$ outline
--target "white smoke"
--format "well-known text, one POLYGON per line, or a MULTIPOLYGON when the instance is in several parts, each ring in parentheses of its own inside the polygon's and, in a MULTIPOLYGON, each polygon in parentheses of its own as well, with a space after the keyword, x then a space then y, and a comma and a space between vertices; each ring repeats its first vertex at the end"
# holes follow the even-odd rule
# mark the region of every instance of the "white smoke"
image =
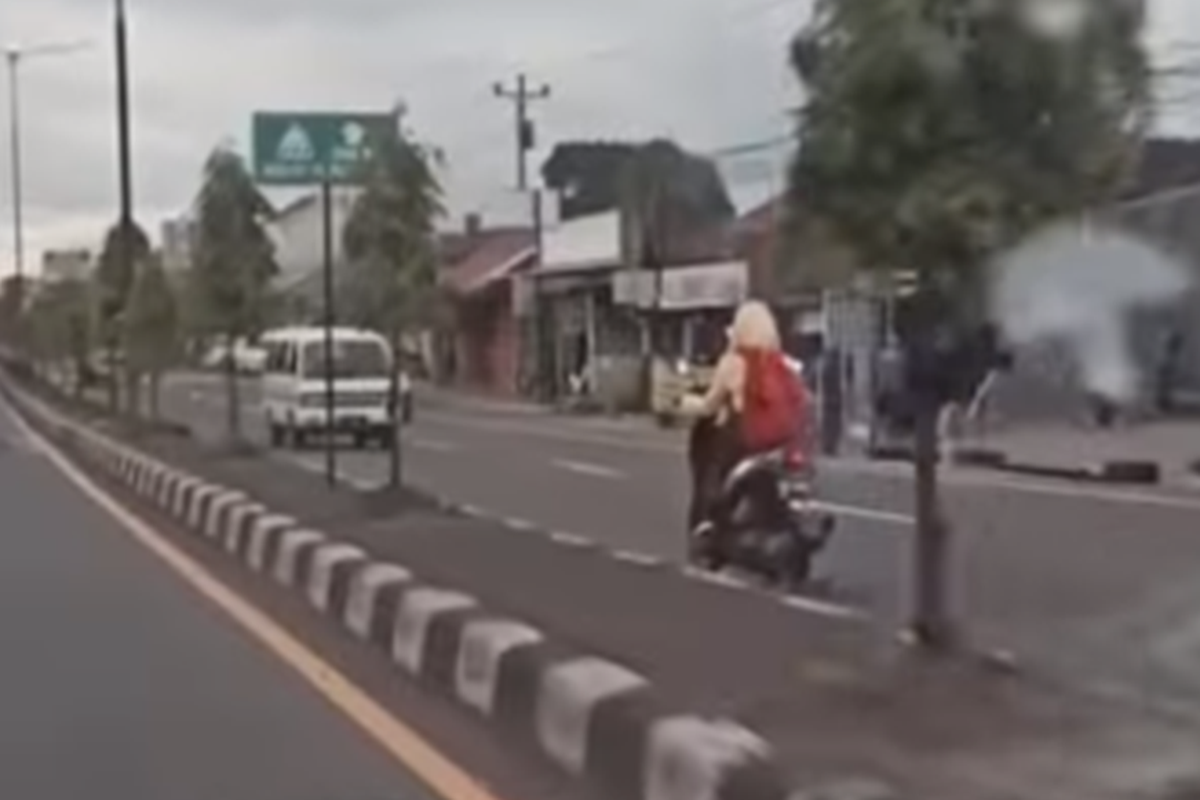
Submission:
POLYGON ((1139 308, 1163 306, 1180 297, 1191 285, 1187 268, 1157 248, 1125 232, 1099 228, 1087 230, 1065 224, 1046 231, 996 259, 989 270, 991 314, 1006 338, 1016 346, 1056 341, 1068 346, 1088 390, 1121 403, 1136 398, 1140 373, 1130 348, 1129 328, 1132 313, 1139 308))

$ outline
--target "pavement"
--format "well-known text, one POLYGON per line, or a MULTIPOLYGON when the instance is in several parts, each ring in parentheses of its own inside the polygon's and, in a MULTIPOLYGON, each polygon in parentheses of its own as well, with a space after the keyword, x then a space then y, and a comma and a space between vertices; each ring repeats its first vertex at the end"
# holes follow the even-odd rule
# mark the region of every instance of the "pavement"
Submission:
MULTIPOLYGON (((1028 797, 1130 797, 1129 787, 1080 783, 1121 764, 1127 777, 1146 767, 1146 752, 1175 753, 1156 723, 1130 722, 1141 713, 1189 718, 1200 711, 1200 600, 1194 577, 1200 546, 1194 523, 1200 499, 1182 489, 1118 490, 1003 477, 967 469, 947 471, 943 492, 956 529, 955 604, 974 639, 984 646, 1014 649, 1034 683, 979 682, 973 673, 923 666, 901 656, 879 635, 905 618, 904 559, 911 540, 910 482, 902 466, 835 461, 822 466, 821 496, 842 516, 842 531, 824 567, 834 589, 820 598, 779 598, 738 580, 692 575, 678 563, 685 484, 680 435, 515 411, 443 405, 418 408, 416 424, 406 432, 406 470, 413 481, 510 520, 509 532, 409 530, 386 518, 340 528, 338 534, 372 546, 450 585, 465 586, 490 604, 614 656, 674 688, 685 701, 746 721, 778 744, 785 756, 837 779, 852 765, 935 798, 970 784, 970 797, 1025 797, 1033 777, 1060 782, 1062 790, 1028 797), (819 737, 803 726, 805 718, 827 722, 819 737), (1089 697, 1088 712, 1064 697, 1089 697)), ((218 467, 232 484, 271 475, 279 502, 309 502, 321 514, 320 452, 274 451, 274 471, 227 459, 218 467)), ((188 419, 203 440, 220 437, 220 387, 202 376, 179 376, 168 384, 167 412, 188 419)), ((383 479, 384 454, 343 452, 338 454, 343 475, 366 489, 383 479)), ((246 393, 251 427, 256 419, 252 388, 246 393)), ((1188 758, 1196 762, 1193 730, 1188 758)))
POLYGON ((0 408, 0 506, 7 520, 0 544, 0 630, 4 631, 4 679, 0 689, 0 796, 63 800, 92 797, 156 800, 210 800, 217 797, 292 800, 299 798, 427 798, 432 795, 289 668, 233 626, 131 537, 126 529, 65 479, 4 408, 0 408))
POLYGON ((1008 429, 988 435, 978 442, 979 447, 1004 453, 1008 466, 1029 471, 1061 472, 1089 471, 1103 479, 1104 465, 1146 464, 1155 466, 1153 479, 1139 482, 1178 484, 1190 481, 1189 465, 1200 458, 1200 421, 1192 419, 1141 422, 1105 429, 1072 424, 1012 426, 1008 429))

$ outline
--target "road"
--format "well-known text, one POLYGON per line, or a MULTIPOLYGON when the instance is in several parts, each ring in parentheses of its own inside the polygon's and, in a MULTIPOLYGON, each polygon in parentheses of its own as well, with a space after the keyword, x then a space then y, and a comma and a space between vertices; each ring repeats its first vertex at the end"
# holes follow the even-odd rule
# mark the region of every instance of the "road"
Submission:
MULTIPOLYGON (((1193 579, 1200 564, 1200 495, 1177 489, 1159 491, 1114 489, 1009 478, 980 472, 954 471, 944 477, 944 498, 955 532, 953 603, 972 631, 997 644, 1059 661, 1073 669, 1091 669, 1100 661, 1109 662, 1139 687, 1183 687, 1200 697, 1200 587, 1193 579)), ((678 559, 687 485, 680 435, 618 423, 591 422, 475 404, 418 408, 416 424, 406 434, 405 465, 412 480, 444 495, 513 519, 599 542, 626 560, 678 559)), ((907 604, 907 558, 911 543, 911 484, 905 467, 845 461, 823 464, 819 494, 840 516, 839 534, 822 565, 837 602, 862 608, 889 624, 902 622, 907 604)), ((205 376, 185 376, 170 382, 165 407, 210 435, 218 435, 223 423, 221 386, 205 376)), ((367 486, 382 481, 386 462, 383 454, 339 452, 342 473, 367 486)), ((320 469, 321 452, 276 451, 275 456, 320 469)), ((253 390, 247 392, 247 419, 258 422, 253 390)))
POLYGON ((432 795, 291 670, 235 627, 130 535, 129 530, 76 488, 4 408, 0 407, 0 504, 6 519, 0 544, 0 630, 4 631, 4 679, 0 688, 0 796, 71 800, 88 797, 164 800, 351 798, 424 800, 432 795))

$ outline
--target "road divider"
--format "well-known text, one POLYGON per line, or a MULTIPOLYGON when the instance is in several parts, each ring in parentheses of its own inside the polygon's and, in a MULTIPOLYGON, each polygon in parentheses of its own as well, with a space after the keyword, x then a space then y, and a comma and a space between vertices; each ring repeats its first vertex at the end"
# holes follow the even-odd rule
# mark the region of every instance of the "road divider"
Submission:
POLYGON ((367 550, 331 538, 267 507, 234 488, 209 483, 66 416, 5 379, 0 386, 20 415, 83 467, 115 480, 143 503, 175 520, 184 530, 212 543, 244 568, 301 596, 314 612, 343 627, 386 656, 411 679, 476 713, 500 734, 530 743, 558 767, 615 797, 648 800, 784 800, 793 795, 767 741, 731 720, 709 718, 675 706, 651 681, 613 661, 578 652, 524 622, 491 613, 466 592, 426 583, 408 567, 375 559, 367 550))

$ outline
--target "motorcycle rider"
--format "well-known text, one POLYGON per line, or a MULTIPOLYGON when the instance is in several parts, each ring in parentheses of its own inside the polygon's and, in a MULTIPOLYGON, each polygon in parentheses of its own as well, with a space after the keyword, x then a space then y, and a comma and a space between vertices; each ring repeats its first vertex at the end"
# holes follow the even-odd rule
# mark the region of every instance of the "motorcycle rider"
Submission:
POLYGON ((726 508, 722 488, 729 473, 745 458, 787 446, 797 448, 803 461, 809 459, 807 434, 810 406, 807 391, 792 362, 782 350, 777 323, 769 307, 758 301, 745 301, 738 309, 728 332, 727 349, 718 362, 708 391, 702 396, 686 394, 680 404, 683 413, 696 419, 692 434, 693 499, 689 522, 694 546, 708 544, 714 532, 722 529, 730 509, 726 508))

